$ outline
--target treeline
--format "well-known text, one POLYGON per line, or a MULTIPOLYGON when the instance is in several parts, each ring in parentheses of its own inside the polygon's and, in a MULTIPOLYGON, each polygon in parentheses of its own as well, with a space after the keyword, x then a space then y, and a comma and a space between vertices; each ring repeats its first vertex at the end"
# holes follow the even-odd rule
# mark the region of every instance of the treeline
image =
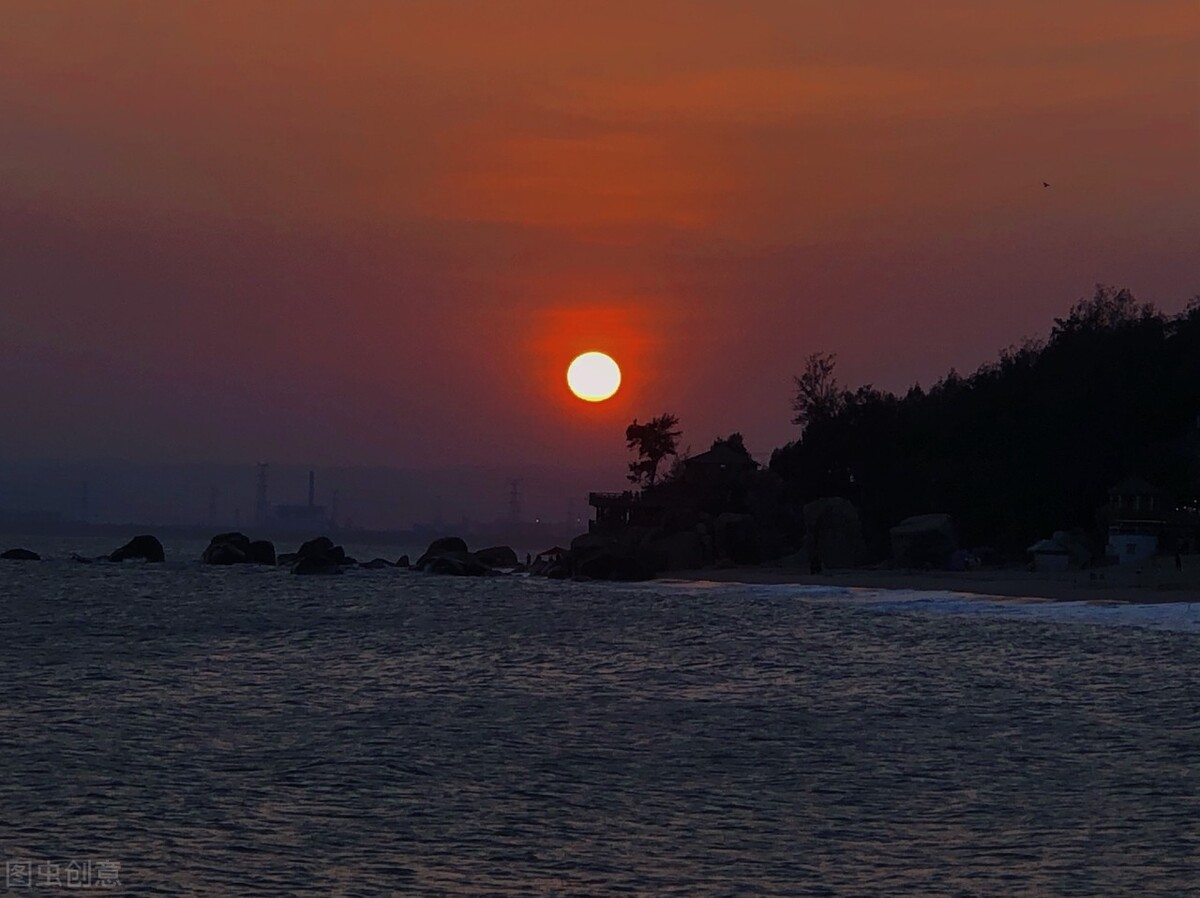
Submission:
POLYGON ((869 545, 880 555, 885 554, 888 528, 906 516, 933 511, 953 514, 965 545, 989 545, 1014 556, 1035 540, 1059 529, 1092 528, 1110 487, 1135 474, 1183 498, 1197 491, 1197 417, 1200 413, 1200 296, 1178 315, 1167 316, 1123 290, 1101 287, 1055 322, 1048 339, 1011 348, 967 378, 952 371, 926 391, 915 385, 902 397, 867 386, 851 391, 836 384, 833 356, 814 354, 796 379, 795 422, 802 427, 800 439, 773 452, 770 469, 782 479, 791 502, 800 503, 824 496, 845 496, 858 505, 869 545))

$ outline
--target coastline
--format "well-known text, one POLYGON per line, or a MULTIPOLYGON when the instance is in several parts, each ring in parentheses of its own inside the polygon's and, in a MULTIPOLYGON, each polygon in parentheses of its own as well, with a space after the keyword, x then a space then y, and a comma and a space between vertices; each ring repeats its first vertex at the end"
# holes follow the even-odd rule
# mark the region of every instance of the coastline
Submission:
POLYGON ((791 585, 894 590, 942 591, 985 597, 1071 602, 1150 604, 1200 602, 1200 558, 1188 571, 1152 569, 1140 573, 1109 568, 1096 571, 1037 572, 1015 569, 985 570, 957 572, 878 569, 844 569, 812 574, 793 568, 770 566, 705 569, 671 572, 667 579, 697 582, 740 583, 756 585, 791 585))

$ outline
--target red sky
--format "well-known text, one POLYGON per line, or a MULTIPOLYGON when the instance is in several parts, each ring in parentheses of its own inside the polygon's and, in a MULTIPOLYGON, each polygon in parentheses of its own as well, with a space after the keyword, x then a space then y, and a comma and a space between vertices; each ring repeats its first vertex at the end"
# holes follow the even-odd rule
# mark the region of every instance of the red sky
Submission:
POLYGON ((675 411, 693 449, 736 429, 760 457, 790 438, 790 379, 813 350, 837 352, 842 382, 902 389, 956 368, 968 372, 1023 336, 1039 336, 1097 281, 1115 284, 1174 312, 1200 290, 1200 15, 1196 0, 760 2, 404 2, 207 0, 92 3, 0 0, 0 375, 5 385, 5 455, 399 465, 536 462, 624 466, 623 426, 633 418, 675 411), (606 405, 569 400, 562 375, 575 352, 609 350, 626 369, 623 391, 606 405))

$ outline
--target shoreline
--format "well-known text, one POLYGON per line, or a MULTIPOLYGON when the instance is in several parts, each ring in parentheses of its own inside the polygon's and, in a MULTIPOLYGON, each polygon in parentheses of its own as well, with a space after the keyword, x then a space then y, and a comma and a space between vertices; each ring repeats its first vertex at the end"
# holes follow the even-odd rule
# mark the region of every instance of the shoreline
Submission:
POLYGON ((740 583, 751 585, 787 585, 866 589, 954 592, 984 598, 1023 599, 1068 602, 1147 604, 1200 602, 1200 571, 1193 570, 1189 576, 1166 577, 1155 571, 1145 572, 1142 582, 1133 582, 1137 575, 1133 572, 1095 571, 1035 572, 1023 570, 936 571, 847 569, 812 574, 789 568, 764 566, 676 571, 663 579, 697 582, 740 583))

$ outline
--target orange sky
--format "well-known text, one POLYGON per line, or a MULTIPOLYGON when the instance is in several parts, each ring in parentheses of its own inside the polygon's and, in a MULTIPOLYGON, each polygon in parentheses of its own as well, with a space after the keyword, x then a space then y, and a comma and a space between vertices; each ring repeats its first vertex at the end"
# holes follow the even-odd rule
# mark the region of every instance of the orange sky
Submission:
POLYGON ((1125 287, 1173 312, 1200 287, 1200 8, 1194 0, 775 2, 319 2, 315 0, 86 3, 0 0, 0 369, 9 390, 10 456, 73 455, 414 465, 517 461, 624 465, 623 424, 673 410, 694 449, 737 429, 760 457, 790 437, 790 378, 810 351, 836 351, 843 381, 901 389, 955 367, 967 372, 1024 335, 1039 335, 1098 280, 1125 287), (568 400, 561 374, 575 351, 606 349, 626 367, 625 388, 611 404, 586 405, 568 400))

